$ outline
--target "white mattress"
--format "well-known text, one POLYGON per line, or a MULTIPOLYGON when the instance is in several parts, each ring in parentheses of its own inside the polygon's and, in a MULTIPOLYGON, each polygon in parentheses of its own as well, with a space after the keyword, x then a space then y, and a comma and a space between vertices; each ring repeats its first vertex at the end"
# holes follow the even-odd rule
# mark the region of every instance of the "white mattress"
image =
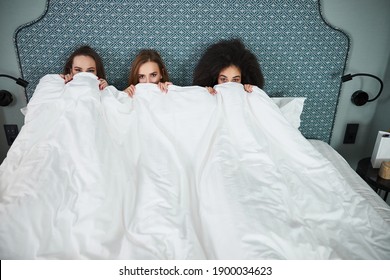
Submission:
POLYGON ((390 223, 390 208, 388 204, 365 182, 350 166, 346 160, 335 150, 331 146, 324 142, 319 140, 309 140, 314 147, 335 166, 336 169, 343 175, 345 179, 354 189, 358 193, 368 201, 375 209, 381 217, 389 223, 390 223))

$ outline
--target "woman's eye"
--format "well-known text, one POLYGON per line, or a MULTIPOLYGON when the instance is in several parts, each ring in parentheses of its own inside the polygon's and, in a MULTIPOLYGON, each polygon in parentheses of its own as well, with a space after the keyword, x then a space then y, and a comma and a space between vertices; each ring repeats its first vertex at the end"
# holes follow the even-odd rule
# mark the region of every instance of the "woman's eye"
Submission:
POLYGON ((87 72, 92 73, 96 72, 93 70, 87 70, 87 72))
POLYGON ((138 76, 139 80, 144 79, 146 77, 144 75, 140 75, 138 76))
POLYGON ((154 79, 157 75, 157 73, 153 73, 151 74, 154 79))

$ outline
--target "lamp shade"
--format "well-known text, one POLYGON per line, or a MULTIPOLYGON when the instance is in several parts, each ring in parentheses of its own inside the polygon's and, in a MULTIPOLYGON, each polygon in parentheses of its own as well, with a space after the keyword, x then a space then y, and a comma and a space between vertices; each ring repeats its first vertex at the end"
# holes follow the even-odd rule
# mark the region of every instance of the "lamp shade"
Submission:
POLYGON ((11 93, 9 91, 5 90, 0 90, 0 106, 7 106, 12 103, 13 99, 13 97, 11 93))

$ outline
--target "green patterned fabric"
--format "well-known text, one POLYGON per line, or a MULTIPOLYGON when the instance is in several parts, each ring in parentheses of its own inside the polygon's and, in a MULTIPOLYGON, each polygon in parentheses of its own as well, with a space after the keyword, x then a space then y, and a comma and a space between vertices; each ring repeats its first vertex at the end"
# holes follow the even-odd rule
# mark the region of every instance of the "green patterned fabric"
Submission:
POLYGON ((161 54, 166 64, 172 83, 181 86, 191 85, 193 70, 201 54, 207 46, 222 39, 240 38, 251 51, 255 53, 261 65, 265 80, 265 91, 271 96, 307 97, 302 117, 301 131, 305 137, 319 139, 329 143, 333 126, 341 83, 340 78, 343 74, 349 46, 349 39, 345 34, 329 25, 323 20, 319 1, 313 0, 256 1, 252 0, 185 0, 179 1, 163 0, 154 2, 121 0, 107 1, 56 0, 48 1, 44 14, 35 21, 19 27, 15 33, 15 44, 23 77, 30 82, 26 92, 26 99, 30 99, 40 78, 49 73, 60 73, 69 54, 79 45, 87 44, 96 49, 103 59, 109 83, 120 89, 125 88, 131 61, 141 48, 154 48, 161 54))

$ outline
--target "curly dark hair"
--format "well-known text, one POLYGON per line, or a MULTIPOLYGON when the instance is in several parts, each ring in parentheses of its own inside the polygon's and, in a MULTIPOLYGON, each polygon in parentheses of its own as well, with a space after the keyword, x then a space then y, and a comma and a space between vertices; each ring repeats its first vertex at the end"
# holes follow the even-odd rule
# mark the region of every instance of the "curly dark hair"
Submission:
POLYGON ((258 86, 260 88, 264 88, 264 78, 258 61, 255 55, 251 51, 247 49, 240 39, 231 39, 229 40, 222 40, 208 47, 203 54, 195 68, 193 75, 193 85, 204 86, 213 86, 218 84, 218 77, 221 70, 233 65, 239 68, 241 72, 241 80, 242 84, 249 84, 258 86))
POLYGON ((95 61, 96 65, 96 69, 97 75, 99 78, 106 79, 106 76, 102 60, 101 58, 96 51, 89 46, 87 45, 83 45, 76 49, 68 58, 66 62, 63 70, 63 74, 67 74, 71 73, 73 62, 74 57, 81 55, 84 56, 88 56, 92 58, 95 61))

